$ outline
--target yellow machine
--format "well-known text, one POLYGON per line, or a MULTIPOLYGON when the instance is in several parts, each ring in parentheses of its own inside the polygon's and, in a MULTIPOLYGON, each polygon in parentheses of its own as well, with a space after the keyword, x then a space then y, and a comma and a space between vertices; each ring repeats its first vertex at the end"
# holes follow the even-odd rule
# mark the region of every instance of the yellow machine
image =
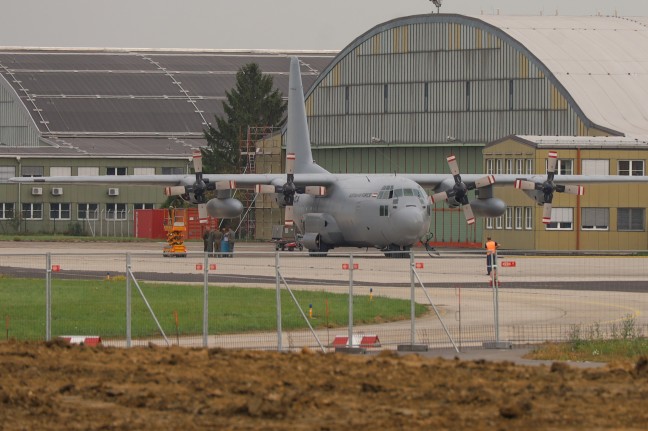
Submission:
POLYGON ((167 240, 168 246, 163 249, 163 257, 186 257, 187 253, 187 249, 184 243, 184 237, 187 230, 186 216, 187 218, 186 210, 182 208, 178 209, 171 207, 165 216, 164 223, 164 228, 167 234, 167 240))

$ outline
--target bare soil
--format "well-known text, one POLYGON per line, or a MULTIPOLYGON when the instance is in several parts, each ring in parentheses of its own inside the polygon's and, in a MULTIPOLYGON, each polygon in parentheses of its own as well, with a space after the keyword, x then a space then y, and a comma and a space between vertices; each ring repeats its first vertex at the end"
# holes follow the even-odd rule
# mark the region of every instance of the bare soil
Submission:
POLYGON ((648 359, 642 358, 635 364, 618 364, 600 368, 578 369, 557 362, 550 366, 521 366, 506 362, 448 360, 385 352, 375 355, 320 354, 309 351, 294 353, 151 347, 129 349, 71 346, 61 340, 47 343, 0 342, 0 430, 193 430, 197 429, 268 430, 378 430, 405 429, 535 430, 586 429, 645 430, 648 426, 648 359))

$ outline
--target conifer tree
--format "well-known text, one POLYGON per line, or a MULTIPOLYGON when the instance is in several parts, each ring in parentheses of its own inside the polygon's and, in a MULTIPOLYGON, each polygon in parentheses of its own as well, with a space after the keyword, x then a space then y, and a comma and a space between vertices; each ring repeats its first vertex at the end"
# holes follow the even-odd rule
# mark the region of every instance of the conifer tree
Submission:
POLYGON ((239 158, 240 148, 240 142, 245 139, 248 127, 262 126, 281 127, 285 122, 285 114, 287 105, 278 89, 273 89, 273 77, 263 74, 257 63, 250 63, 241 67, 236 75, 236 87, 226 93, 227 100, 223 102, 224 117, 215 116, 215 125, 209 125, 204 133, 208 146, 202 149, 204 169, 204 173, 238 173, 246 161, 239 158))

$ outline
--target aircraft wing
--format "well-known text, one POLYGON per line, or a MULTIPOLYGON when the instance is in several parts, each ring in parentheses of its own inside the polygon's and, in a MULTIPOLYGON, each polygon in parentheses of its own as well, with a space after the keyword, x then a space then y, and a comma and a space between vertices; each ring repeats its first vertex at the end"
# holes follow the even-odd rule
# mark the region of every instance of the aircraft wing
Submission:
MULTIPOLYGON (((77 184, 112 185, 140 185, 163 186, 189 185, 195 183, 196 175, 189 175, 120 175, 110 176, 106 175, 98 176, 62 176, 40 177, 14 177, 9 179, 10 182, 25 183, 77 184)), ((286 174, 206 174, 202 177, 210 182, 233 181, 240 187, 253 187, 257 184, 271 184, 280 185, 286 182, 286 174)), ((331 174, 296 174, 294 182, 298 185, 328 186, 336 182, 336 176, 331 174)))
MULTIPOLYGON (((629 176, 607 175, 555 175, 553 182, 560 184, 629 183, 648 183, 648 176, 629 176)), ((452 175, 444 174, 399 174, 399 176, 404 177, 416 182, 424 188, 435 188, 443 182, 453 181, 452 175)), ((510 186, 515 184, 516 180, 525 180, 533 182, 541 183, 547 179, 546 175, 523 175, 501 174, 495 174, 491 176, 495 179, 493 186, 510 186)), ((461 179, 467 183, 471 183, 485 177, 487 174, 462 174, 461 179)))

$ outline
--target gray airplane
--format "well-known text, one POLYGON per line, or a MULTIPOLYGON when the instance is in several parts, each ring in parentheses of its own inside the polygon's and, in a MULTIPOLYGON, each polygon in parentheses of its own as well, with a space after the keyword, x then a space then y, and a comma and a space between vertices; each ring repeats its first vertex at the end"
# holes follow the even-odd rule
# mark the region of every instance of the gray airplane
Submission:
POLYGON ((238 217, 245 209, 240 201, 232 197, 232 191, 238 188, 273 194, 278 204, 285 209, 285 224, 294 224, 303 237, 302 243, 312 255, 323 255, 334 247, 348 246, 377 248, 389 255, 402 255, 420 241, 427 241, 431 215, 431 204, 444 200, 450 207, 461 207, 468 224, 475 223, 475 216, 496 217, 504 213, 507 204, 493 195, 494 184, 513 186, 524 191, 540 205, 544 205, 543 222, 550 223, 553 193, 583 194, 583 188, 576 183, 619 182, 648 182, 648 177, 634 177, 555 175, 558 154, 550 151, 547 176, 537 176, 461 174, 454 155, 447 158, 451 174, 332 174, 313 161, 298 58, 292 57, 290 69, 286 159, 286 174, 202 174, 201 150, 194 151, 194 175, 158 175, 49 177, 33 178, 11 178, 15 182, 130 184, 166 186, 164 191, 167 196, 177 196, 199 206, 200 217, 231 218, 238 217), (468 191, 479 189, 478 197, 468 200, 468 191), (206 192, 214 192, 216 197, 207 199, 206 192), (435 190, 431 197, 426 193, 426 189, 435 190))

